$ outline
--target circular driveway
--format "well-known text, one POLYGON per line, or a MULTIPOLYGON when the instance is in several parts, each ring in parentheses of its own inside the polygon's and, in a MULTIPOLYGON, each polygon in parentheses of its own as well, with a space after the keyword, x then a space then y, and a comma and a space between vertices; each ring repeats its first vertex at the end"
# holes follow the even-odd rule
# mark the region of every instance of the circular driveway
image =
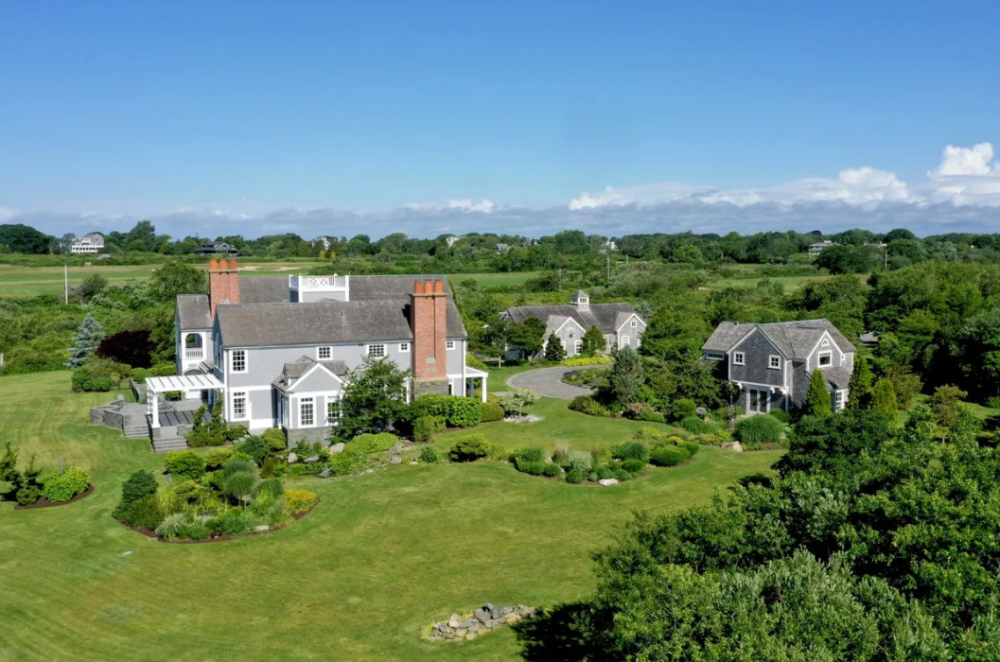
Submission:
POLYGON ((570 400, 579 396, 592 394, 590 389, 573 386, 562 382, 561 378, 565 373, 590 366, 570 367, 561 366, 552 368, 546 368, 517 374, 507 380, 507 385, 514 388, 529 389, 542 396, 561 399, 570 400))

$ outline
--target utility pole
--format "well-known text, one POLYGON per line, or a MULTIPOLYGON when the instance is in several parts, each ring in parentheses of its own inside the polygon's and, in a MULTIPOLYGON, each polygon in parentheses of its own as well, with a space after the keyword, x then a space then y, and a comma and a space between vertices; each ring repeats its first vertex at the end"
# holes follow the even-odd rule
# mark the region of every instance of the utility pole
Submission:
POLYGON ((607 281, 610 286, 610 252, 608 252, 607 257, 607 281))
POLYGON ((64 264, 64 301, 65 305, 68 305, 68 264, 64 264))

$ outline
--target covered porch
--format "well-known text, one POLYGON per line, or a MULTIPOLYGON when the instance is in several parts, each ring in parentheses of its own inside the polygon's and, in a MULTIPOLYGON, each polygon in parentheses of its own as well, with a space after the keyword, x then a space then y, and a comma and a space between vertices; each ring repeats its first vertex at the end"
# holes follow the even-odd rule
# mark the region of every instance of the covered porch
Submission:
POLYGON ((483 403, 487 402, 487 389, 488 373, 477 369, 466 366, 462 375, 463 387, 463 395, 471 397, 479 397, 483 403))
POLYGON ((163 427, 164 422, 168 425, 192 424, 193 420, 193 412, 200 407, 201 401, 180 401, 160 403, 161 394, 172 392, 204 391, 225 393, 225 386, 216 376, 206 373, 180 376, 152 377, 146 379, 147 397, 147 411, 152 429, 163 427), (190 421, 187 414, 180 412, 190 412, 190 421), (160 417, 162 409, 164 416, 160 417))

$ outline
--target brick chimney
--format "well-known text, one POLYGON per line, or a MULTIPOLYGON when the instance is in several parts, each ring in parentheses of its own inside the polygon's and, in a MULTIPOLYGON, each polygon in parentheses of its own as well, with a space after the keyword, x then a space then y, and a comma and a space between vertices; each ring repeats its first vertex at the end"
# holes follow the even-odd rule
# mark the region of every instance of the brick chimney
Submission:
POLYGON ((416 281, 414 287, 411 309, 411 324, 414 336, 412 355, 415 386, 415 395, 426 393, 448 394, 446 349, 447 335, 447 305, 448 295, 444 292, 443 281, 416 281))
POLYGON ((213 318, 220 303, 240 304, 240 290, 237 260, 229 260, 225 259, 217 260, 213 259, 210 263, 209 276, 209 291, 210 312, 213 318))

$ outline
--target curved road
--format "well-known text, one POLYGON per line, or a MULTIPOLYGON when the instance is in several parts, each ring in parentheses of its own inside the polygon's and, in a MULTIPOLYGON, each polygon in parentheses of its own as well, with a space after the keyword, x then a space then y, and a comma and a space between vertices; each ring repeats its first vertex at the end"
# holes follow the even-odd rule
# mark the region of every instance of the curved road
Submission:
POLYGON ((561 399, 569 400, 582 395, 590 395, 592 390, 566 384, 561 381, 562 375, 570 371, 591 366, 569 367, 561 366, 552 368, 546 368, 517 374, 507 380, 507 385, 516 388, 529 389, 542 396, 561 399))

